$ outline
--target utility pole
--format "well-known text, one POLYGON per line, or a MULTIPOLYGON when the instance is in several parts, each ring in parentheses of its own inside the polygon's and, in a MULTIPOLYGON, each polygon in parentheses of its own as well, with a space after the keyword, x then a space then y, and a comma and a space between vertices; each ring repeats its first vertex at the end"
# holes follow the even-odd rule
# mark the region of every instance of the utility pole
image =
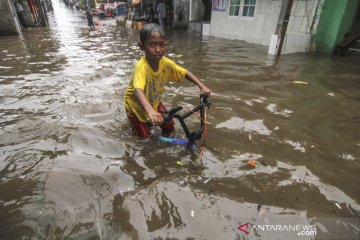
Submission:
POLYGON ((276 30, 276 34, 280 35, 280 41, 278 46, 277 55, 278 58, 281 54, 282 49, 283 45, 286 35, 287 27, 289 20, 292 7, 293 3, 294 0, 283 0, 279 17, 279 22, 276 30))

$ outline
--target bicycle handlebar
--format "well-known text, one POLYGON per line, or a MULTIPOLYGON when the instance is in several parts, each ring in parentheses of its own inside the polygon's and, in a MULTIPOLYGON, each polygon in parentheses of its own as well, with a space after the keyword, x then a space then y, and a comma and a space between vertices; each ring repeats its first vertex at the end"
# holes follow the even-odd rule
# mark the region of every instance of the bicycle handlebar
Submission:
MULTIPOLYGON (((196 112, 202 108, 205 109, 205 107, 209 107, 209 105, 207 101, 208 96, 205 94, 201 94, 200 97, 200 105, 191 110, 190 112, 183 116, 183 119, 187 118, 189 116, 193 113, 196 112)), ((174 118, 176 113, 184 108, 182 106, 178 106, 174 108, 173 108, 166 112, 161 113, 163 114, 164 123, 165 122, 167 122, 174 118)), ((154 126, 152 122, 149 119, 146 123, 148 127, 152 127, 154 126)), ((201 119, 203 119, 203 116, 201 116, 201 119)))
MULTIPOLYGON (((172 118, 173 120, 173 115, 177 112, 183 109, 183 107, 179 106, 175 108, 174 108, 167 112, 164 112, 162 113, 163 117, 163 121, 164 123, 170 121, 172 118)), ((146 123, 148 127, 152 127, 154 126, 152 122, 149 119, 146 123)))
MULTIPOLYGON (((204 121, 205 109, 210 107, 210 102, 209 104, 207 100, 209 96, 205 94, 201 94, 200 97, 200 105, 197 106, 187 113, 183 115, 180 115, 176 113, 184 108, 180 106, 174 108, 167 112, 163 113, 164 122, 167 122, 174 118, 178 119, 189 141, 189 146, 192 150, 194 148, 195 142, 196 140, 201 138, 204 129, 205 123, 204 121), (184 121, 185 119, 194 113, 200 111, 200 128, 194 131, 190 131, 184 121)), ((148 127, 152 127, 153 125, 151 121, 147 121, 147 123, 146 123, 148 127)))

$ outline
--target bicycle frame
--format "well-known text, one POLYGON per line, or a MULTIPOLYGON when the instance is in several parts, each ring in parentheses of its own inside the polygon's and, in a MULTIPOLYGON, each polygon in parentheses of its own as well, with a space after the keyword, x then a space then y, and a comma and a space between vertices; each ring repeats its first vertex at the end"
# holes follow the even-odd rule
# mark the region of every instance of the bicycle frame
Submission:
MULTIPOLYGON (((201 138, 205 127, 205 110, 210 107, 210 103, 208 103, 207 98, 209 97, 205 94, 201 94, 200 97, 200 104, 187 113, 183 115, 178 114, 176 113, 184 108, 180 106, 179 106, 172 109, 167 112, 163 113, 164 119, 165 122, 175 118, 179 121, 186 135, 186 137, 188 141, 187 145, 190 150, 194 150, 196 149, 195 142, 201 138), (200 124, 199 129, 192 131, 190 131, 185 122, 185 119, 196 112, 200 112, 200 124)), ((152 124, 148 122, 148 126, 152 126, 152 124)))

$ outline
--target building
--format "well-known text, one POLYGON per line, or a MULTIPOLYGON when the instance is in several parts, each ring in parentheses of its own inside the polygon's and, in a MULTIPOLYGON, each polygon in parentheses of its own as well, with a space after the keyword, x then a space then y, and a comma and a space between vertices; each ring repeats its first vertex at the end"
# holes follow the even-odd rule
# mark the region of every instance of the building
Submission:
MULTIPOLYGON (((339 42, 348 34, 355 33, 359 22, 359 0, 344 0, 340 1, 328 0, 212 0, 211 22, 201 22, 202 35, 212 36, 222 38, 242 40, 251 43, 264 45, 269 47, 269 54, 273 54, 303 52, 316 51, 331 53, 339 42)), ((191 0, 190 6, 192 6, 200 0, 191 0)))
POLYGON ((48 24, 46 12, 53 10, 52 7, 51 0, 18 0, 20 5, 23 10, 20 15, 16 10, 15 4, 15 0, 2 0, 0 3, 0 35, 21 35, 22 31, 27 27, 47 26, 48 24))

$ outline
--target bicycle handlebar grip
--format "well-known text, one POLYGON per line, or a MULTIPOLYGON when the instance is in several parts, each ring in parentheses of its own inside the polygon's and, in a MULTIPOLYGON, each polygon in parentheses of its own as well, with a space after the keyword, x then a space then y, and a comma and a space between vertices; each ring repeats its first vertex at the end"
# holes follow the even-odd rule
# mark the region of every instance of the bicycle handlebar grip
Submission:
POLYGON ((168 113, 164 113, 163 115, 164 123, 170 121, 172 119, 172 115, 168 113))
POLYGON ((207 101, 208 95, 204 93, 203 93, 201 94, 200 95, 200 104, 206 103, 207 101))
POLYGON ((204 93, 200 94, 200 99, 204 98, 207 99, 208 97, 208 95, 204 93))
MULTIPOLYGON (((170 121, 172 119, 172 115, 168 113, 163 113, 163 121, 164 123, 170 121)), ((154 126, 152 122, 149 120, 146 122, 146 124, 148 127, 152 127, 154 126)))
POLYGON ((152 122, 149 120, 146 122, 146 124, 149 128, 153 126, 152 122))

